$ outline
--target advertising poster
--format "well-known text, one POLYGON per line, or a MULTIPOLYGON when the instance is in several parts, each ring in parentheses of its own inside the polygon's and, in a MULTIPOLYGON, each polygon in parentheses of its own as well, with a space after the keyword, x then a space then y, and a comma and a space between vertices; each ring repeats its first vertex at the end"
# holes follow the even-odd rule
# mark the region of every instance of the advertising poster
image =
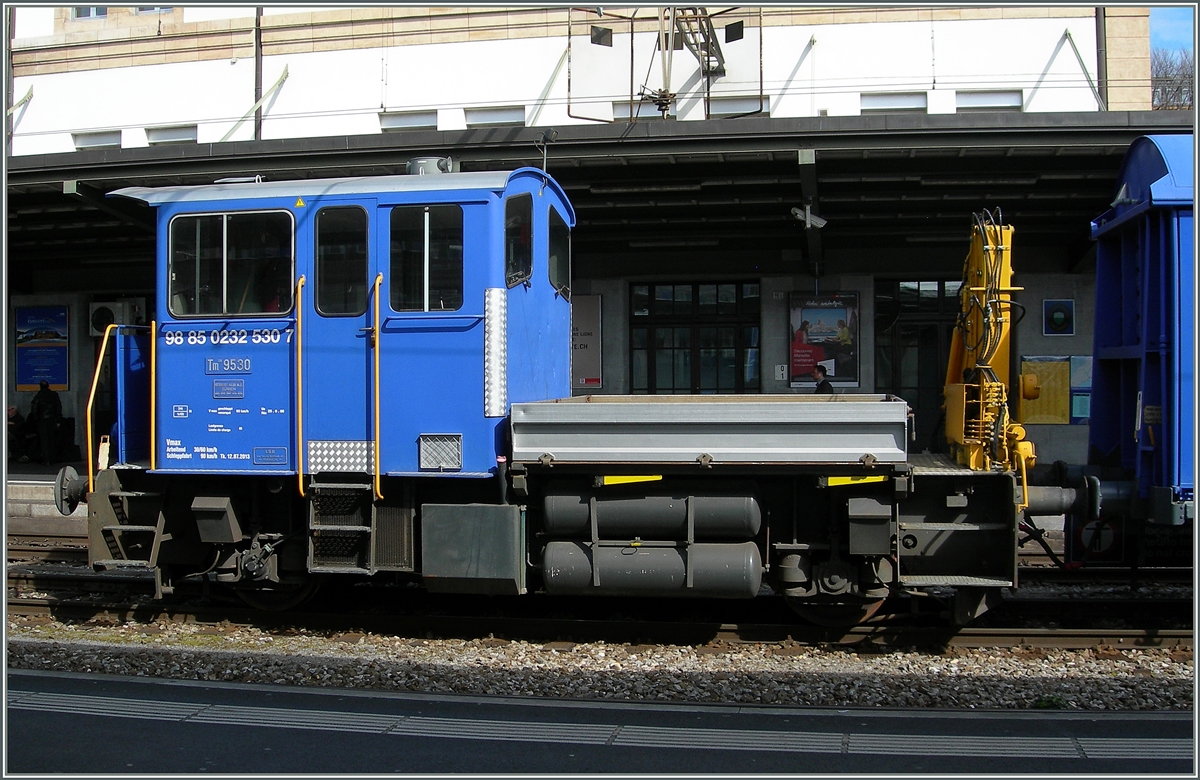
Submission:
POLYGON ((68 390, 69 345, 68 306, 45 306, 41 307, 17 307, 15 311, 16 363, 16 389, 20 391, 37 391, 42 380, 48 381, 51 389, 58 391, 68 390))
POLYGON ((572 357, 571 361, 572 389, 580 389, 593 390, 602 388, 601 347, 601 311, 600 307, 601 295, 575 295, 572 300, 571 312, 572 320, 572 357))
POLYGON ((792 388, 813 387, 815 383, 811 375, 815 365, 820 364, 826 369, 827 378, 834 387, 860 387, 859 354, 859 309, 857 293, 838 293, 823 295, 791 293, 789 309, 789 331, 791 335, 789 367, 789 383, 792 388))

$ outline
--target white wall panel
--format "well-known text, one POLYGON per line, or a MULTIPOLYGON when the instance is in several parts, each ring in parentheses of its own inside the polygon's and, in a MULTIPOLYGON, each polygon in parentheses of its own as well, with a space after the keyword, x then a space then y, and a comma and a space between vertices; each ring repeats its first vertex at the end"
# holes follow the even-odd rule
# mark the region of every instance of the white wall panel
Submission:
POLYGON ((54 20, 55 8, 44 7, 15 7, 15 22, 13 30, 14 36, 17 40, 52 36, 54 32, 54 20))
MULTIPOLYGON (((243 59, 233 63, 223 60, 71 72, 19 78, 15 80, 15 92, 22 94, 33 84, 35 96, 17 118, 13 141, 14 154, 45 153, 47 144, 45 137, 64 133, 70 133, 225 121, 231 124, 253 105, 253 59, 243 59)), ((57 151, 73 151, 73 145, 61 149, 61 139, 50 144, 57 151)))
MULTIPOLYGON (((613 47, 591 44, 588 23, 578 23, 572 40, 571 97, 578 119, 567 116, 566 37, 536 38, 418 45, 281 55, 264 58, 263 84, 268 89, 287 65, 290 77, 264 107, 264 138, 276 138, 380 133, 379 112, 437 111, 439 130, 465 129, 464 108, 522 107, 527 125, 540 126, 583 124, 608 118, 615 102, 618 116, 626 114, 632 73, 634 92, 660 90, 663 76, 654 31, 636 35, 631 72, 628 34, 612 23, 613 47)), ((927 93, 929 114, 954 113, 956 90, 1005 90, 1022 93, 1025 111, 1096 111, 1092 90, 1063 32, 1069 28, 1085 63, 1095 69, 1096 45, 1092 18, 774 26, 763 30, 763 79, 772 117, 859 115, 862 94, 901 92, 927 93)), ((17 78, 13 93, 20 96, 33 84, 35 98, 15 115, 14 155, 73 150, 70 132, 126 130, 125 145, 143 145, 140 128, 195 123, 198 143, 219 142, 253 103, 253 59, 223 60, 72 72, 17 78)), ((727 75, 712 82, 712 96, 758 96, 759 30, 748 23, 744 39, 725 44, 721 28, 716 31, 726 59, 727 75)), ((674 52, 671 87, 678 99, 671 112, 684 121, 704 118, 704 83, 696 58, 686 49, 674 52)), ((187 21, 253 15, 253 8, 187 8, 187 21)), ((44 9, 18 9, 20 19, 45 26, 44 9)), ((237 127, 233 141, 253 137, 251 119, 237 127)), ((658 115, 652 103, 640 103, 642 117, 658 115)))

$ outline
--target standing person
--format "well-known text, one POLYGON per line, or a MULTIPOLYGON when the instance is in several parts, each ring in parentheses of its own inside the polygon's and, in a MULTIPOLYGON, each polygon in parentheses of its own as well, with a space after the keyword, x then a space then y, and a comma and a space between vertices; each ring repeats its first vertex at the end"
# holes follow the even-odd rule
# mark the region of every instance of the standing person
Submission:
POLYGON ((815 394, 833 394, 835 390, 826 377, 826 370, 823 365, 817 364, 812 371, 812 377, 817 383, 815 394))
POLYGON ((50 389, 48 381, 43 379, 40 384, 40 389, 31 402, 30 413, 30 419, 36 422, 38 434, 38 440, 41 451, 41 460, 47 465, 54 462, 55 440, 58 428, 61 422, 62 412, 61 400, 56 392, 50 389))

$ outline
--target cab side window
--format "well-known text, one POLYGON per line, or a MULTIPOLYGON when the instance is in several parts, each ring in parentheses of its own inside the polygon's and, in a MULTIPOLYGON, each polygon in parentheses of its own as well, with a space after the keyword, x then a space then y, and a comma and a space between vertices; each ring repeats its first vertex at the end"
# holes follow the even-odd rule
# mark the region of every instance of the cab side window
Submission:
POLYGON ((507 198, 505 205, 505 269, 506 284, 509 289, 532 278, 532 227, 533 221, 532 194, 527 193, 507 198))
POLYGON ((461 309, 463 300, 463 210, 459 205, 399 206, 392 209, 390 219, 390 299, 394 311, 453 311, 461 309))
POLYGON ((293 222, 288 212, 250 212, 234 214, 187 215, 172 219, 170 231, 169 286, 169 310, 175 316, 257 315, 288 312, 292 306, 293 252, 293 222))
POLYGON ((570 228, 555 208, 551 207, 549 211, 549 229, 548 268, 549 280, 553 288, 566 300, 570 300, 571 266, 571 241, 570 228))

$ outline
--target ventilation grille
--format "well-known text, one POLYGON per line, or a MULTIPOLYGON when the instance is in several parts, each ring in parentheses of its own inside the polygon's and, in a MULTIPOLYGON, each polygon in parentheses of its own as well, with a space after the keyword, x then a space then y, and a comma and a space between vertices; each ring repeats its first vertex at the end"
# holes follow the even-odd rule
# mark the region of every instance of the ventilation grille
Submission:
POLYGON ((376 570, 387 571, 413 571, 413 511, 407 507, 377 505, 376 510, 374 538, 374 562, 376 570))
POLYGON ((462 469, 462 434, 421 434, 419 438, 419 469, 424 470, 443 471, 447 470, 458 471, 462 469))

